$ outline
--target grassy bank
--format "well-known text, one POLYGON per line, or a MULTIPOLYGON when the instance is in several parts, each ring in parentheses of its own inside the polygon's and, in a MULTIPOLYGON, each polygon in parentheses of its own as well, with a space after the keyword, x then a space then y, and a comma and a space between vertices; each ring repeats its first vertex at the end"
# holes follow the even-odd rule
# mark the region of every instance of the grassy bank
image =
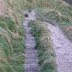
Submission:
POLYGON ((1 60, 3 61, 0 61, 0 64, 1 62, 2 66, 0 66, 0 71, 3 72, 24 72, 23 63, 24 65, 24 32, 22 24, 22 6, 23 8, 22 4, 23 2, 22 1, 18 1, 18 0, 17 1, 11 0, 5 0, 6 6, 6 11, 4 15, 0 17, 0 31, 1 35, 0 33, 1 38, 0 36, 1 41, 0 44, 0 48, 2 48, 2 51, 1 52, 3 53, 6 60, 5 64, 2 58, 1 60))
POLYGON ((56 68, 55 59, 55 54, 53 49, 51 43, 49 35, 49 31, 48 33, 46 26, 44 25, 45 24, 39 21, 34 21, 36 22, 31 22, 30 24, 32 33, 36 40, 36 48, 38 51, 38 55, 40 68, 40 72, 56 72, 56 68))
POLYGON ((23 52, 24 46, 23 41, 24 43, 23 38, 23 29, 21 25, 19 27, 17 32, 16 33, 16 29, 14 21, 9 17, 6 17, 2 16, 1 18, 0 16, 0 72, 23 72, 24 70, 23 69, 24 57, 23 53, 25 52, 23 52))
POLYGON ((56 2, 56 7, 51 4, 53 7, 49 7, 45 9, 43 8, 37 8, 36 11, 38 18, 37 16, 38 20, 41 20, 43 17, 43 22, 45 18, 46 20, 46 21, 59 26, 61 30, 62 30, 67 37, 68 39, 72 41, 72 9, 71 5, 67 4, 63 2, 62 1, 60 5, 59 2, 56 2))
POLYGON ((41 20, 42 17, 44 22, 44 19, 46 19, 46 21, 54 24, 55 23, 55 25, 58 25, 60 28, 68 38, 69 39, 72 41, 72 6, 61 0, 55 0, 54 2, 53 0, 45 0, 46 1, 42 0, 42 1, 37 3, 38 4, 35 10, 36 10, 36 13, 37 13, 37 18, 38 18, 38 20, 41 20), (42 3, 41 2, 42 2, 42 3), (40 3, 41 3, 41 4, 40 3), (48 21, 47 20, 48 20, 48 21))
MULTIPOLYGON (((24 72, 23 68, 24 58, 24 54, 23 56, 24 50, 23 52, 24 48, 24 44, 23 46, 24 38, 23 39, 24 34, 22 24, 22 19, 23 13, 22 15, 23 10, 30 9, 35 9, 38 17, 38 20, 40 20, 39 18, 43 17, 44 18, 52 20, 50 21, 55 21, 63 31, 66 36, 71 40, 72 40, 72 9, 71 5, 70 5, 66 3, 61 0, 54 0, 56 1, 50 0, 3 0, 5 1, 7 5, 6 9, 5 16, 0 17, 0 72, 24 72)), ((53 49, 51 45, 51 42, 49 37, 49 33, 46 29, 46 26, 42 23, 44 22, 38 21, 34 22, 31 22, 31 25, 30 25, 32 28, 32 33, 36 39, 36 47, 38 50, 38 55, 40 68, 40 72, 56 72, 55 69, 56 71, 55 65, 56 67, 55 62, 55 54, 53 49)))

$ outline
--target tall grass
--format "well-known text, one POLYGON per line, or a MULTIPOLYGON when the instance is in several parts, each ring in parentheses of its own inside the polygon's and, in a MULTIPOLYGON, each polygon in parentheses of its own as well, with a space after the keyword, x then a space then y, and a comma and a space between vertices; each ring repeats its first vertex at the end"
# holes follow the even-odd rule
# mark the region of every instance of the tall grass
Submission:
POLYGON ((10 17, 2 17, 4 16, 0 17, 0 72, 23 72, 24 71, 23 68, 24 57, 23 52, 24 47, 23 40, 23 29, 21 25, 20 26, 19 28, 18 26, 18 34, 17 36, 15 32, 16 30, 15 23, 13 21, 10 17))
MULTIPOLYGON (((65 28, 65 26, 71 26, 72 22, 72 9, 71 5, 70 5, 66 3, 61 0, 53 0, 55 1, 51 0, 3 0, 5 1, 7 5, 7 9, 5 13, 6 13, 7 17, 0 17, 0 72, 24 72, 23 66, 24 60, 23 49, 24 47, 23 42, 24 38, 23 37, 24 34, 22 24, 23 13, 22 15, 23 10, 30 9, 36 9, 37 13, 37 14, 40 18, 42 16, 53 21, 53 20, 57 22, 58 24, 67 36, 68 33, 68 38, 72 39, 71 36, 72 38, 72 32, 71 30, 67 31, 65 28)), ((38 21, 37 21, 33 23, 31 23, 31 28, 32 26, 32 32, 36 39, 37 44, 36 47, 38 50, 38 55, 40 67, 40 72, 56 72, 55 63, 55 56, 54 51, 51 45, 51 42, 49 36, 49 31, 47 31, 45 26, 42 22, 38 21)))
POLYGON ((56 26, 57 24, 60 28, 68 38, 69 39, 72 41, 72 6, 68 4, 61 0, 55 0, 55 2, 51 1, 53 0, 47 0, 49 1, 48 5, 50 6, 46 7, 46 5, 44 9, 44 7, 37 8, 36 11, 38 17, 37 17, 40 21, 42 17, 43 18, 42 20, 44 21, 43 19, 45 19, 48 21, 46 22, 55 23, 56 26), (50 21, 49 22, 49 20, 50 20, 50 21))
POLYGON ((24 51, 24 43, 23 45, 24 41, 24 36, 23 38, 24 34, 24 33, 22 25, 22 13, 21 15, 22 12, 23 6, 24 8, 23 4, 23 0, 19 1, 21 0, 4 0, 6 4, 7 9, 4 16, 0 17, 0 72, 24 72, 23 63, 24 65, 24 54, 23 56, 24 52, 23 49, 24 51))
POLYGON ((47 31, 47 29, 45 25, 43 25, 45 24, 39 21, 34 21, 36 22, 31 22, 30 24, 32 33, 36 40, 36 49, 38 49, 38 55, 40 68, 39 69, 40 71, 38 72, 56 72, 56 68, 55 59, 55 54, 51 44, 50 36, 49 35, 49 31, 47 31))

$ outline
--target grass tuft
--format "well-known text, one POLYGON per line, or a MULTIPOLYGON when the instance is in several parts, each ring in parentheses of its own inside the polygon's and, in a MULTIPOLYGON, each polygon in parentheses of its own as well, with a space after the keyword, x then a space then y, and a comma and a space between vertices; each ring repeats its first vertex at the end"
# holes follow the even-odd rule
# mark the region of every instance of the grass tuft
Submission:
POLYGON ((51 43, 49 36, 49 32, 47 30, 46 26, 44 25, 45 24, 39 21, 34 21, 36 22, 31 22, 30 24, 32 33, 36 40, 36 49, 38 50, 38 54, 40 69, 39 68, 40 72, 56 72, 56 68, 55 59, 55 54, 53 49, 51 43))

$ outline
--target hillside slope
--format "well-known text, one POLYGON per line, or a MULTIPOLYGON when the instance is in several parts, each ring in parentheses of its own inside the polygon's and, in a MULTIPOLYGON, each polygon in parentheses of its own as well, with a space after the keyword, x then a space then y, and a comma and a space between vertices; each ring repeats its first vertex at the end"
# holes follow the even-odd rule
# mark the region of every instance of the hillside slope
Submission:
MULTIPOLYGON (((25 59, 24 55, 25 47, 25 33, 23 29, 23 24, 22 26, 24 19, 25 19, 24 14, 25 11, 34 9, 36 13, 37 18, 35 22, 30 22, 31 32, 32 30, 31 34, 32 33, 36 40, 36 47, 34 47, 38 50, 38 54, 39 64, 40 65, 39 70, 41 72, 56 72, 57 66, 55 62, 55 58, 56 58, 55 54, 56 54, 54 50, 52 45, 53 45, 52 41, 50 37, 51 33, 47 28, 47 27, 44 22, 46 21, 47 22, 55 26, 59 26, 59 27, 63 32, 66 36, 66 37, 72 41, 72 9, 71 5, 70 5, 62 0, 53 0, 55 1, 51 0, 0 0, 0 72, 24 72, 24 70, 23 66, 25 59)), ((64 51, 63 48, 62 50, 64 51)), ((55 37, 56 39, 56 36, 55 37)))
POLYGON ((7 10, 8 6, 7 8, 7 2, 6 4, 4 0, 4 3, 3 0, 0 0, 0 72, 23 72, 24 70, 23 66, 24 60, 24 54, 23 56, 24 50, 23 52, 24 46, 24 36, 23 31, 24 33, 23 29, 22 24, 21 26, 21 22, 19 19, 19 22, 16 18, 18 17, 16 15, 12 16, 13 14, 7 10), (20 23, 20 24, 16 24, 19 23, 20 23))

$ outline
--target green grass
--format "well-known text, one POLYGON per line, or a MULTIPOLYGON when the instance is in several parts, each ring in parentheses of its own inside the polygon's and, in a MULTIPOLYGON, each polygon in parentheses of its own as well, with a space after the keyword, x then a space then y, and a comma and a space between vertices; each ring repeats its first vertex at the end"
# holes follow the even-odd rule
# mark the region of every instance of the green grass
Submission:
MULTIPOLYGON (((48 6, 45 5, 37 8, 36 8, 36 13, 37 13, 39 19, 39 17, 42 17, 52 21, 55 21, 63 31, 66 36, 68 37, 68 39, 72 40, 72 30, 67 30, 66 28, 69 26, 71 26, 72 25, 72 6, 60 0, 55 0, 54 2, 53 0, 47 0, 47 4, 48 4, 48 6)), ((44 0, 41 0, 44 1, 44 0)), ((45 1, 46 1, 46 0, 45 1)), ((40 19, 39 20, 40 20, 40 19)))
POLYGON ((7 28, 13 32, 14 31, 16 31, 15 24, 11 19, 10 17, 0 17, 0 27, 1 27, 6 29, 7 28))
POLYGON ((23 33, 23 27, 20 25, 19 24, 18 31, 19 36, 17 37, 13 37, 13 31, 14 33, 16 29, 15 24, 10 17, 0 17, 0 72, 24 72, 23 63, 24 65, 24 54, 23 56, 24 51, 22 50, 24 50, 24 46, 23 41, 24 43, 23 39, 24 41, 23 36, 24 36, 23 33))
POLYGON ((24 9, 24 4, 23 4, 23 0, 20 1, 20 0, 5 0, 6 4, 7 4, 7 8, 10 9, 12 12, 7 11, 6 13, 8 14, 6 16, 0 16, 0 72, 24 72, 23 64, 24 64, 24 55, 23 54, 24 54, 24 30, 23 30, 23 26, 22 26, 22 18, 23 18, 22 10, 24 9), (9 13, 12 15, 10 16, 9 13), (9 13, 7 13, 7 12, 9 12, 9 13), (6 16, 8 16, 6 17, 6 16))
POLYGON ((49 33, 46 28, 46 27, 43 23, 39 21, 34 21, 36 22, 31 22, 30 24, 32 33, 36 40, 36 49, 38 50, 38 54, 40 69, 39 68, 40 71, 38 72, 56 72, 56 68, 55 59, 55 54, 53 49, 51 43, 49 35, 49 33))
MULTIPOLYGON (((45 19, 50 19, 51 21, 55 21, 63 31, 67 37, 71 40, 72 40, 72 30, 67 30, 66 28, 67 26, 71 26, 72 24, 72 7, 69 5, 65 3, 60 1, 61 0, 54 0, 56 1, 50 0, 5 0, 8 6, 8 8, 12 10, 11 16, 7 15, 10 17, 0 17, 0 72, 24 72, 23 66, 24 60, 23 54, 24 52, 23 53, 24 48, 23 41, 24 40, 23 37, 24 35, 22 24, 23 13, 22 15, 23 10, 30 9, 35 9, 37 14, 38 18, 41 17, 41 16, 47 18, 45 19), (17 31, 18 33, 17 37, 16 35, 15 37, 17 31), (60 13, 61 15, 61 16, 59 15, 60 13)), ((45 25, 43 25, 43 23, 39 21, 37 21, 32 24, 34 25, 31 25, 32 29, 32 32, 34 36, 36 39, 36 47, 38 50, 38 55, 40 67, 40 72, 56 72, 55 69, 56 71, 55 65, 56 67, 55 62, 55 54, 53 49, 51 45, 51 42, 49 36, 49 31, 47 31, 45 25)), ((40 20, 39 18, 38 20, 40 20)))
MULTIPOLYGON (((72 28, 72 7, 69 5, 61 3, 63 4, 59 4, 59 2, 55 5, 57 6, 52 8, 51 6, 49 9, 49 7, 45 9, 44 8, 40 8, 36 9, 37 17, 38 20, 41 20, 41 18, 48 20, 48 22, 52 23, 53 24, 58 25, 60 28, 64 33, 67 37, 68 39, 72 41, 72 29, 68 30, 67 28, 71 26, 72 28)), ((51 5, 52 5, 52 4, 51 3, 51 5)))

